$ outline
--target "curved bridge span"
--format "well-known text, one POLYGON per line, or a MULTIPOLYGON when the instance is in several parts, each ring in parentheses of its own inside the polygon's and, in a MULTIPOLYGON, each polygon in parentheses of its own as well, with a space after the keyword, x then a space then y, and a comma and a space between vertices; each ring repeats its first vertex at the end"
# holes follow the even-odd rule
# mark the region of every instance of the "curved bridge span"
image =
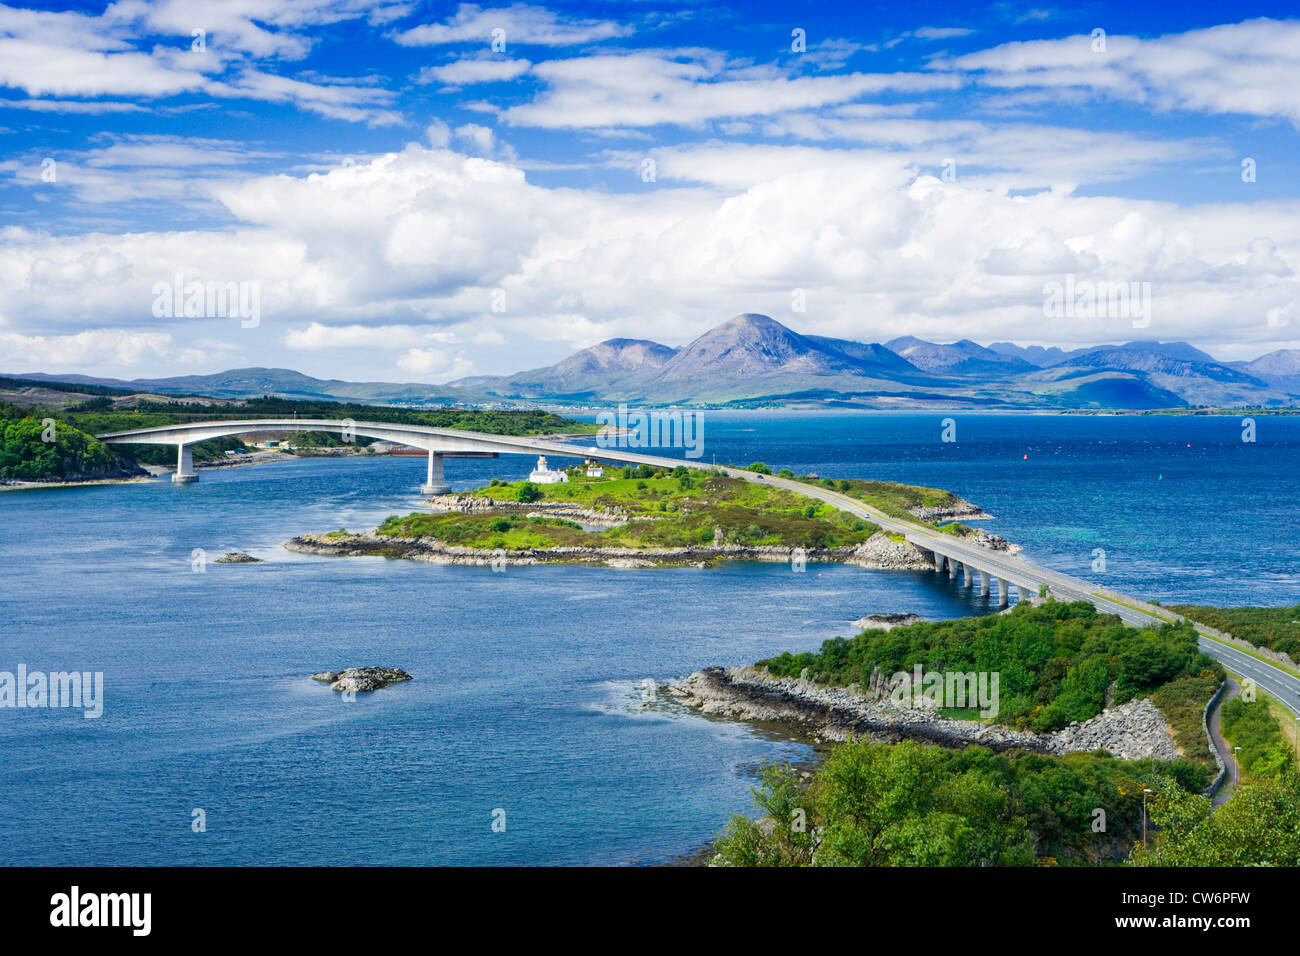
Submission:
MULTIPOLYGON (((710 470, 716 466, 688 459, 645 455, 624 450, 542 439, 471 432, 425 426, 343 420, 269 419, 263 420, 196 422, 104 434, 95 437, 109 444, 175 444, 178 448, 178 468, 172 481, 189 482, 197 480, 190 447, 196 442, 257 432, 321 431, 378 439, 425 449, 428 453, 428 471, 422 494, 439 494, 451 490, 443 474, 443 457, 519 454, 594 459, 672 469, 681 466, 710 470)), ((736 468, 718 467, 731 477, 778 486, 827 503, 904 538, 930 556, 936 574, 945 574, 970 589, 978 583, 982 594, 997 594, 999 605, 1008 605, 1013 586, 1018 600, 1040 593, 1044 588, 1059 600, 1085 601, 1138 627, 1185 620, 1172 611, 1085 580, 1044 568, 1028 560, 964 541, 931 526, 896 518, 849 496, 824 487, 736 468)), ((1300 678, 1225 642, 1228 636, 1193 622, 1201 637, 1200 648, 1235 673, 1249 678, 1294 713, 1300 716, 1300 678)))
POLYGON ((592 448, 586 450, 557 442, 514 436, 497 435, 415 425, 345 420, 267 419, 257 420, 195 422, 103 434, 95 437, 108 444, 148 444, 177 445, 177 469, 171 480, 187 484, 199 479, 192 460, 192 445, 203 441, 252 433, 269 432, 324 431, 350 437, 361 436, 424 449, 428 452, 427 480, 420 490, 427 494, 439 494, 451 489, 444 476, 444 457, 480 457, 504 454, 553 455, 582 458, 594 455, 611 460, 625 460, 616 452, 592 448))

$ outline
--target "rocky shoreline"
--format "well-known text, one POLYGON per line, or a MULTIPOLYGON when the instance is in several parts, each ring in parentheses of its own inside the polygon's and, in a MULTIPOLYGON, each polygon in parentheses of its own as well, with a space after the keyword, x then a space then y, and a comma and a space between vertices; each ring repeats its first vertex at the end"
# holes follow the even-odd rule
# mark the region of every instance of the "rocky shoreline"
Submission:
POLYGON ((90 487, 143 482, 151 480, 150 474, 141 474, 128 477, 110 478, 63 479, 47 481, 28 481, 12 479, 0 479, 0 492, 41 489, 90 487))
MULTIPOLYGON (((444 545, 436 540, 403 538, 371 532, 341 535, 336 532, 328 534, 305 534, 283 542, 285 549, 298 553, 334 556, 379 556, 453 565, 503 566, 566 563, 626 568, 684 566, 707 567, 720 561, 747 560, 790 562, 795 549, 777 546, 703 545, 656 549, 564 547, 510 551, 444 545)), ((921 570, 933 568, 922 552, 906 541, 896 541, 879 532, 857 547, 804 549, 806 562, 843 563, 863 568, 886 570, 921 570)))
POLYGON ((702 712, 744 720, 787 724, 800 734, 836 744, 854 736, 888 743, 911 739, 957 748, 975 744, 997 751, 1019 749, 1054 755, 1103 749, 1122 759, 1174 759, 1179 756, 1164 718, 1148 697, 1104 710, 1100 715, 1052 733, 1021 732, 1004 726, 949 718, 920 708, 903 708, 839 687, 819 685, 802 678, 775 678, 764 670, 752 667, 724 669, 715 667, 699 670, 666 689, 679 702, 702 712))
POLYGON ((994 516, 987 513, 981 508, 961 498, 957 498, 955 502, 946 507, 930 506, 916 506, 908 509, 913 516, 922 521, 956 521, 979 520, 993 520, 994 516))

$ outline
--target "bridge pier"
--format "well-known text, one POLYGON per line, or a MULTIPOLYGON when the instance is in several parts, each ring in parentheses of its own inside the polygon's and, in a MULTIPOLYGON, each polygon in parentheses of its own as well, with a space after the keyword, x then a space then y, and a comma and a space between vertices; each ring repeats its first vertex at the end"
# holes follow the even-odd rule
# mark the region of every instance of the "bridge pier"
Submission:
POLYGON ((956 579, 958 575, 958 566, 959 562, 955 562, 951 557, 947 558, 948 574, 949 580, 951 581, 956 579))
POLYGON ((443 454, 429 450, 426 483, 421 486, 421 493, 427 495, 444 494, 450 491, 450 485, 445 479, 443 467, 443 454))
POLYGON ((990 592, 990 588, 989 584, 990 574, 985 571, 978 572, 980 580, 980 594, 983 596, 988 596, 990 592))
POLYGON ((997 578, 997 583, 999 607, 1007 607, 1009 604, 1009 582, 1005 579, 997 578))
POLYGON ((173 474, 171 480, 176 483, 191 483, 197 481, 199 477, 193 465, 192 444, 179 444, 177 469, 173 474))
POLYGON ((941 554, 937 552, 932 552, 933 558, 933 565, 934 571, 938 574, 942 574, 945 567, 945 557, 941 554))

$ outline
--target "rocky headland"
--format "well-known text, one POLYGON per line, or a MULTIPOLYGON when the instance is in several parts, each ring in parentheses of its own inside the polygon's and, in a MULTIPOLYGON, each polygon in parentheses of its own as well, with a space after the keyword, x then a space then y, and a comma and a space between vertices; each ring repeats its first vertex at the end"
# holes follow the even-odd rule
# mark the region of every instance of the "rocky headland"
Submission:
MULTIPOLYGON (((548 563, 567 563, 621 567, 710 566, 721 561, 746 560, 790 562, 797 549, 779 546, 752 546, 733 544, 705 544, 671 548, 581 547, 536 548, 521 550, 496 550, 446 545, 435 540, 406 538, 369 532, 353 534, 330 533, 301 535, 282 543, 287 550, 307 554, 341 556, 380 556, 454 565, 526 565, 548 563)), ((839 562, 865 568, 891 570, 928 569, 933 566, 919 549, 905 541, 895 541, 882 532, 854 547, 801 549, 806 562, 839 562)))
POLYGON ((1178 753, 1165 720, 1150 699, 1141 699, 1107 709, 1090 720, 1074 723, 1051 734, 1020 731, 1002 725, 949 718, 923 708, 893 706, 882 692, 886 679, 874 680, 869 688, 846 688, 816 684, 804 678, 777 678, 760 668, 723 668, 699 670, 666 689, 682 703, 706 713, 750 721, 782 723, 801 734, 829 742, 842 742, 851 736, 885 742, 914 739, 952 747, 976 744, 995 750, 1022 749, 1045 754, 1058 754, 1103 749, 1122 759, 1176 759, 1178 753))

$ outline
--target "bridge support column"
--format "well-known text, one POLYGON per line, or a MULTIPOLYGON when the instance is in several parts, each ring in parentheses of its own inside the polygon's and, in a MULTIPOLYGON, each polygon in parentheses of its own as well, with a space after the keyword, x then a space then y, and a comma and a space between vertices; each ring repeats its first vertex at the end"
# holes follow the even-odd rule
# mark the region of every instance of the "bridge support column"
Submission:
POLYGON ((428 453, 427 482, 421 486, 421 493, 429 495, 444 494, 451 490, 449 484, 444 477, 443 462, 443 454, 431 451, 428 453))
POLYGON ((172 476, 172 481, 178 483, 191 483, 197 481, 199 477, 194 467, 192 457, 192 446, 188 444, 179 444, 177 469, 172 476))
POLYGON ((937 552, 933 552, 933 566, 936 573, 940 574, 944 571, 945 565, 945 557, 941 554, 937 552))
POLYGON ((1004 579, 997 579, 998 601, 1000 607, 1007 607, 1009 604, 1009 583, 1004 579))
POLYGON ((988 572, 982 571, 978 572, 980 580, 980 594, 983 596, 988 596, 990 592, 990 576, 988 572))
POLYGON ((978 572, 974 568, 967 564, 965 567, 966 574, 965 579, 965 587, 968 589, 973 589, 975 582, 976 576, 978 572))
POLYGON ((955 580, 958 575, 958 568, 959 562, 954 561, 951 557, 947 559, 948 569, 948 574, 949 580, 955 580))

